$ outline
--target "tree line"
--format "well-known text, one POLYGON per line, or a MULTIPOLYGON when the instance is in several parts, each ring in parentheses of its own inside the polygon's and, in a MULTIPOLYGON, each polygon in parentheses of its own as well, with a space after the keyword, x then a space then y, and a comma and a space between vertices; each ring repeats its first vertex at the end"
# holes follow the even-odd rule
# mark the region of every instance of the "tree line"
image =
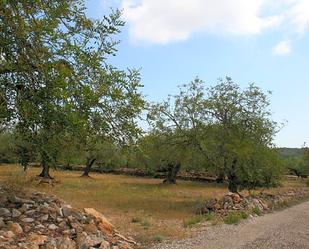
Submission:
MULTIPOLYGON (((175 183, 177 174, 182 169, 204 171, 216 177, 218 182, 227 181, 229 190, 235 193, 244 188, 270 187, 277 185, 286 167, 273 143, 274 137, 280 127, 272 119, 268 94, 252 83, 244 90, 229 77, 220 80, 214 85, 209 87, 201 80, 197 78, 188 84, 180 87, 177 95, 171 96, 160 103, 147 103, 142 93, 142 85, 139 71, 135 69, 121 70, 109 63, 110 56, 116 56, 119 41, 115 38, 124 24, 119 10, 115 10, 100 20, 90 19, 85 13, 85 5, 83 0, 55 1, 35 0, 33 1, 1 1, 0 6, 0 134, 1 141, 0 154, 2 161, 18 161, 26 170, 30 162, 39 161, 42 168, 41 177, 50 178, 50 167, 61 164, 69 168, 76 163, 85 165, 83 176, 88 176, 93 164, 116 165, 144 168, 148 170, 163 170, 167 172, 166 183, 175 183), (143 113, 147 114, 148 130, 143 130, 139 125, 143 113)), ((305 152, 301 163, 303 168, 308 168, 308 159, 305 152)))

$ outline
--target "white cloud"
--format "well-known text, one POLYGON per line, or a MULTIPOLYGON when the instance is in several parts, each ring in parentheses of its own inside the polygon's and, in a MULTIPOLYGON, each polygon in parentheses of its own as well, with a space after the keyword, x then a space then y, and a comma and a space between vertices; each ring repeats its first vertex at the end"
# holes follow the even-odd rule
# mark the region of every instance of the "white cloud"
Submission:
POLYGON ((274 53, 278 55, 287 55, 291 53, 291 46, 289 41, 282 41, 278 43, 273 49, 274 53))
POLYGON ((133 40, 138 41, 143 41, 157 43, 167 43, 173 41, 185 40, 193 34, 197 32, 204 32, 239 35, 245 35, 258 34, 265 28, 278 24, 279 19, 276 16, 272 17, 261 17, 259 12, 262 6, 263 0, 215 0, 217 1, 209 0, 123 0, 122 7, 124 10, 124 17, 130 25, 130 35, 133 40))
POLYGON ((210 33, 224 35, 252 35, 259 34, 265 29, 282 25, 291 27, 292 32, 305 32, 309 24, 309 0, 209 0, 122 0, 120 8, 124 9, 124 19, 128 22, 130 36, 133 41, 164 44, 169 42, 186 40, 195 33, 210 33), (263 13, 272 13, 267 15, 263 13))
POLYGON ((299 0, 301 1, 296 1, 296 2, 288 13, 288 17, 292 23, 295 27, 297 32, 301 32, 301 33, 305 32, 309 25, 309 1, 307 0, 299 0))

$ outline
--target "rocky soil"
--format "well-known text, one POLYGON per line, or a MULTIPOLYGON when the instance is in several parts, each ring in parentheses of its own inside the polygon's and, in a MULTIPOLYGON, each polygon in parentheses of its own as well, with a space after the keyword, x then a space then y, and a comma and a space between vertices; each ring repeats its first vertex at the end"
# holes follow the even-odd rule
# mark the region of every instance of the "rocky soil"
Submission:
POLYGON ((83 212, 74 209, 56 197, 37 192, 14 194, 5 190, 6 189, 0 186, 0 249, 12 249, 16 248, 31 249, 86 249, 90 248, 113 249, 131 249, 135 247, 136 243, 133 239, 125 237, 118 233, 103 215, 97 211, 91 208, 85 208, 83 212))
POLYGON ((227 194, 223 198, 219 199, 212 199, 207 201, 200 206, 196 210, 197 214, 207 214, 213 212, 222 217, 226 216, 230 213, 234 211, 243 211, 249 214, 253 212, 258 214, 267 213, 272 211, 278 208, 286 206, 291 202, 299 201, 309 197, 309 188, 298 188, 294 189, 292 188, 288 190, 288 191, 276 194, 271 194, 263 193, 256 195, 248 196, 244 197, 234 193, 227 194))
POLYGON ((206 227, 196 235, 191 238, 166 242, 154 245, 151 249, 228 249, 309 249, 309 202, 306 202, 299 205, 294 206, 281 211, 267 214, 263 216, 245 220, 238 225, 228 225, 224 224, 213 227, 206 227))

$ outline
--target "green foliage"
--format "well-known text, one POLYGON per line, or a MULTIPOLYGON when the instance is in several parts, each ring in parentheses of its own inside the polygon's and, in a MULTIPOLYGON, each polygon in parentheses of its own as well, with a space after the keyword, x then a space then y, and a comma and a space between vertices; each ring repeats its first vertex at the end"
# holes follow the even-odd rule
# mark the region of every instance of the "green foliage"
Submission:
POLYGON ((300 148, 278 148, 278 151, 283 158, 300 157, 302 156, 302 152, 300 148))
POLYGON ((14 138, 12 134, 8 133, 0 133, 0 163, 16 163, 18 160, 18 158, 14 152, 15 147, 14 144, 14 138))
POLYGON ((118 41, 113 38, 124 24, 120 19, 121 11, 115 10, 100 20, 89 19, 85 14, 84 1, 46 1, 36 0, 34 1, 4 1, 0 2, 1 17, 0 26, 1 30, 0 39, 0 78, 1 86, 0 90, 1 110, 0 125, 12 125, 16 127, 16 133, 21 141, 22 147, 19 154, 24 165, 28 161, 25 144, 31 144, 40 156, 42 166, 46 168, 48 173, 49 165, 57 165, 59 158, 63 159, 61 148, 65 145, 65 149, 70 155, 65 163, 69 164, 74 156, 76 141, 71 145, 67 145, 68 139, 74 137, 85 150, 84 154, 94 154, 92 147, 93 141, 100 140, 114 140, 121 145, 127 143, 139 133, 136 122, 136 118, 143 108, 144 102, 139 90, 141 86, 139 72, 135 70, 119 70, 108 63, 108 56, 115 56, 118 41))
POLYGON ((277 130, 277 123, 271 120, 271 113, 268 108, 269 106, 268 95, 256 86, 252 84, 243 90, 228 77, 224 80, 220 80, 215 86, 205 87, 201 80, 196 79, 189 84, 181 87, 178 95, 171 96, 164 102, 157 104, 152 104, 149 108, 148 121, 152 129, 146 138, 147 146, 141 142, 141 147, 146 147, 145 151, 151 151, 150 155, 151 161, 157 160, 155 166, 160 167, 162 161, 178 161, 186 168, 203 169, 216 175, 223 180, 227 178, 229 182, 229 190, 236 193, 239 188, 271 187, 277 184, 281 173, 281 163, 272 143, 275 134, 277 130))
POLYGON ((290 157, 285 159, 285 164, 288 172, 293 174, 299 177, 304 177, 309 176, 309 148, 305 147, 304 147, 300 149, 301 154, 299 155, 301 156, 294 157, 290 157))

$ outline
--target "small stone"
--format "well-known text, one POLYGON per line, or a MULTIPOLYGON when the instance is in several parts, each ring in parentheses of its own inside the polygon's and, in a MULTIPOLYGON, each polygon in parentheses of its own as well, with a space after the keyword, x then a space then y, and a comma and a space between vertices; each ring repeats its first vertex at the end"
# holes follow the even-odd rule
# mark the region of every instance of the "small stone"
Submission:
POLYGON ((49 228, 47 229, 54 230, 58 229, 58 225, 57 227, 55 224, 51 224, 47 227, 49 228))
POLYGON ((39 246, 35 245, 36 244, 24 243, 18 243, 18 248, 27 249, 39 249, 39 246))
POLYGON ((11 216, 11 211, 10 213, 9 209, 5 208, 0 208, 0 217, 7 217, 11 216))
POLYGON ((28 216, 31 216, 37 211, 33 210, 29 210, 24 213, 28 216))
POLYGON ((32 218, 23 218, 21 221, 25 223, 30 223, 34 222, 34 219, 32 218))
POLYGON ((23 204, 21 208, 19 208, 19 211, 23 213, 27 211, 34 206, 30 204, 23 204))
POLYGON ((57 249, 75 249, 76 247, 76 245, 74 241, 67 237, 61 237, 63 238, 58 238, 57 241, 57 249))
POLYGON ((71 206, 67 205, 68 206, 63 206, 61 209, 61 213, 63 217, 67 217, 72 216, 78 220, 83 220, 84 218, 84 216, 79 212, 73 209, 72 208, 71 206))
POLYGON ((47 221, 49 219, 49 215, 47 214, 46 214, 40 217, 41 222, 42 221, 47 221))
POLYGON ((44 225, 40 224, 34 227, 37 229, 44 229, 46 227, 44 225))
POLYGON ((57 243, 55 239, 51 238, 46 244, 44 248, 47 249, 57 249, 57 243))
POLYGON ((43 235, 36 234, 32 234, 28 237, 28 241, 31 243, 39 246, 44 245, 45 242, 47 241, 48 237, 43 235))
POLYGON ((12 209, 12 218, 16 218, 20 216, 21 214, 21 212, 20 211, 16 209, 12 209))
POLYGON ((8 226, 8 229, 14 233, 15 234, 22 234, 23 232, 23 230, 19 223, 12 223, 12 224, 8 226))
POLYGON ((85 229, 83 230, 89 234, 94 234, 97 230, 97 226, 95 224, 91 223, 89 224, 84 225, 83 229, 85 229))
POLYGON ((1 229, 5 227, 5 222, 4 224, 3 218, 0 218, 0 229, 1 229))
POLYGON ((110 243, 106 241, 103 241, 100 246, 99 248, 102 249, 110 249, 110 243))
POLYGON ((58 226, 63 229, 67 229, 68 227, 66 222, 64 221, 63 221, 59 223, 58 226))
POLYGON ((94 209, 92 208, 84 208, 85 213, 94 217, 97 222, 98 228, 103 232, 107 233, 108 235, 112 235, 114 232, 114 228, 112 224, 107 220, 105 216, 94 209))
POLYGON ((7 231, 2 235, 7 238, 11 238, 15 237, 15 234, 11 231, 7 231))

